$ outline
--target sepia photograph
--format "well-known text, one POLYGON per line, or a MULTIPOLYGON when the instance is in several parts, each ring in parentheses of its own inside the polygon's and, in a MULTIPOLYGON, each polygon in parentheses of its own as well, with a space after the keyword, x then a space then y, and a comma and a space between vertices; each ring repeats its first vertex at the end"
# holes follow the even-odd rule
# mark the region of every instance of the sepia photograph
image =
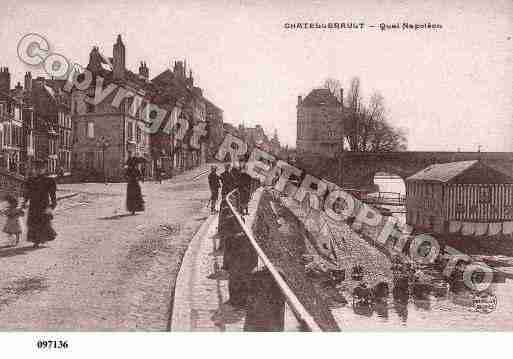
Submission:
POLYGON ((368 334, 358 345, 368 345, 377 333, 405 337, 421 332, 420 344, 435 333, 513 332, 513 2, 506 0, 371 0, 367 1, 145 0, 2 0, 0 9, 0 226, 0 343, 27 333, 25 345, 35 352, 69 352, 88 333, 125 333, 124 342, 147 338, 149 333, 169 333, 158 341, 168 342, 182 333, 198 333, 187 337, 189 350, 203 334, 269 332, 331 332, 328 340, 348 340, 353 333, 368 334))

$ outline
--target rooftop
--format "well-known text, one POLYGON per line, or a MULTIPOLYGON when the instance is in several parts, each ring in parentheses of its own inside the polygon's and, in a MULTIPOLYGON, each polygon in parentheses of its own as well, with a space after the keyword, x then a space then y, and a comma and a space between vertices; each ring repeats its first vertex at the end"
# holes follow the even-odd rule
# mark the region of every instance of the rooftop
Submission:
POLYGON ((331 106, 337 106, 341 105, 337 98, 331 93, 329 89, 323 88, 315 89, 310 92, 304 99, 301 103, 301 105, 306 106, 320 106, 324 105, 331 106))
POLYGON ((426 168, 407 178, 406 181, 418 181, 444 183, 513 183, 513 178, 510 176, 486 165, 478 160, 473 160, 471 161, 464 161, 434 164, 426 168))

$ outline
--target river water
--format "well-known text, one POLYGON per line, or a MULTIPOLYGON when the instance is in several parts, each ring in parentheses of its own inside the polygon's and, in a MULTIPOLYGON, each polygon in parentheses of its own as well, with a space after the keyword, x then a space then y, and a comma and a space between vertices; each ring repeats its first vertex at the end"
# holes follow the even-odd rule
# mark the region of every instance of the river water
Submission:
MULTIPOLYGON (((494 283, 490 289, 487 298, 488 305, 495 300, 497 304, 479 308, 474 302, 475 294, 465 289, 441 291, 436 286, 424 288, 404 293, 394 291, 385 299, 364 308, 352 305, 351 288, 355 284, 345 284, 344 296, 350 303, 337 307, 333 307, 332 311, 342 330, 513 330, 513 281, 507 279, 505 283, 494 283)), ((360 259, 368 273, 366 280, 372 287, 376 282, 375 278, 380 277, 379 281, 393 282, 390 268, 391 264, 384 255, 368 247, 362 251, 367 253, 362 255, 368 259, 360 259)), ((379 187, 381 191, 405 193, 404 183, 401 179, 381 178, 376 178, 375 182, 379 187)), ((506 259, 513 267, 513 258, 506 259)), ((403 215, 397 215, 399 219, 404 220, 403 215)))

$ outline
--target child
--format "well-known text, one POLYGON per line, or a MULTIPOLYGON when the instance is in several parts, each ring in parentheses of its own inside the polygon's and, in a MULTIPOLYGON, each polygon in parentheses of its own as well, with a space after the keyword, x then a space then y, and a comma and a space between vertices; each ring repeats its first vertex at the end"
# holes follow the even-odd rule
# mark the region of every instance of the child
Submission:
POLYGON ((15 241, 14 246, 17 246, 19 243, 22 231, 19 217, 23 216, 24 214, 23 210, 17 208, 18 206, 18 202, 17 198, 11 195, 7 195, 5 199, 8 204, 8 208, 2 212, 7 218, 6 223, 2 231, 10 236, 15 236, 15 241))

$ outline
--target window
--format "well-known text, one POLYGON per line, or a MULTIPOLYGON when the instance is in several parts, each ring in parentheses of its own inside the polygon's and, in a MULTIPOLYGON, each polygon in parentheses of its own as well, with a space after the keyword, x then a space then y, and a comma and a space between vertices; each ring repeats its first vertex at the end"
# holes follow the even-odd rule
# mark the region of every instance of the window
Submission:
POLYGON ((89 103, 86 104, 87 113, 91 113, 94 112, 94 105, 89 103))
POLYGON ((85 153, 86 159, 86 167, 89 168, 93 168, 94 166, 94 164, 95 152, 87 152, 85 153))
POLYGON ((129 141, 133 141, 134 139, 133 123, 129 121, 127 124, 127 137, 129 141))
POLYGON ((136 141, 137 143, 141 143, 141 132, 142 132, 140 127, 138 126, 136 126, 136 141))
POLYGON ((87 125, 87 137, 90 138, 94 138, 94 123, 92 122, 88 122, 87 125))

